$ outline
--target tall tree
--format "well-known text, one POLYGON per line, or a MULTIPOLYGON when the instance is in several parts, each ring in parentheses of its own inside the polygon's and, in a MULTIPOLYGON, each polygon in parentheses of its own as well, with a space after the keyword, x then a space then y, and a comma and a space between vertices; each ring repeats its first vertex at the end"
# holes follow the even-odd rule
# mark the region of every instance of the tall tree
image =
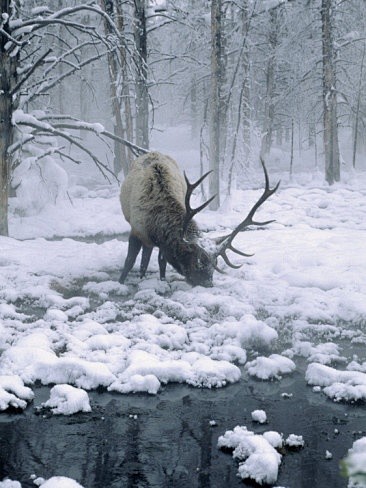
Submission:
POLYGON ((210 193, 217 196, 211 203, 209 207, 213 210, 219 209, 220 204, 220 167, 222 152, 221 142, 222 140, 221 127, 222 129, 220 108, 222 107, 221 101, 222 97, 222 86, 224 74, 223 61, 222 30, 222 19, 223 15, 222 8, 222 0, 212 0, 211 5, 211 73, 210 96, 210 122, 209 126, 210 136, 210 170, 212 170, 209 181, 210 185, 210 193))
POLYGON ((147 44, 146 5, 146 0, 134 0, 135 9, 134 28, 136 51, 136 59, 135 61, 137 70, 136 77, 136 87, 135 91, 136 103, 136 144, 147 149, 149 146, 149 105, 148 82, 147 78, 148 74, 147 44))
POLYGON ((322 0, 321 7, 322 31, 323 79, 323 117, 324 129, 323 136, 324 144, 325 174, 326 180, 330 185, 340 180, 340 163, 338 134, 337 105, 337 93, 336 86, 337 84, 335 54, 333 36, 333 30, 334 26, 333 21, 334 9, 333 0, 322 0))
MULTIPOLYGON (((116 37, 108 18, 112 19, 118 29, 120 36, 125 36, 125 29, 124 14, 122 6, 118 0, 100 0, 101 9, 109 15, 104 20, 105 31, 111 44, 111 48, 107 54, 110 83, 110 92, 112 109, 114 124, 114 133, 121 138, 126 138, 131 141, 133 140, 133 130, 132 113, 128 86, 127 51, 125 43, 120 43, 116 37)), ((117 175, 122 169, 125 176, 128 170, 128 163, 130 156, 128 148, 115 141, 114 148, 114 170, 117 175)))
POLYGON ((8 151, 13 139, 13 130, 11 121, 14 108, 15 100, 13 103, 14 88, 17 82, 17 70, 18 54, 16 50, 20 45, 19 40, 15 43, 15 52, 10 49, 12 38, 9 25, 9 20, 11 16, 15 3, 10 0, 1 0, 0 3, 2 15, 0 29, 0 235, 8 235, 8 202, 10 178, 10 163, 8 151))
POLYGON ((264 102, 264 113, 263 134, 261 152, 264 157, 269 154, 271 148, 274 128, 275 106, 274 97, 275 99, 276 77, 277 48, 279 41, 279 32, 280 12, 279 8, 274 8, 269 11, 270 22, 269 20, 268 38, 268 51, 265 70, 266 92, 264 102))

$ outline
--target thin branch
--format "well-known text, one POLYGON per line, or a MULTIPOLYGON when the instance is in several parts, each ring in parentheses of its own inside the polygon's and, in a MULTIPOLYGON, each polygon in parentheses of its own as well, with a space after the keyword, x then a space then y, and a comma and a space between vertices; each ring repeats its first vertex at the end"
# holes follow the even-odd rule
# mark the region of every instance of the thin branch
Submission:
POLYGON ((52 51, 52 49, 48 49, 48 51, 41 56, 32 66, 26 73, 24 77, 18 82, 11 92, 12 97, 29 78, 37 68, 37 67, 41 65, 45 59, 52 51))

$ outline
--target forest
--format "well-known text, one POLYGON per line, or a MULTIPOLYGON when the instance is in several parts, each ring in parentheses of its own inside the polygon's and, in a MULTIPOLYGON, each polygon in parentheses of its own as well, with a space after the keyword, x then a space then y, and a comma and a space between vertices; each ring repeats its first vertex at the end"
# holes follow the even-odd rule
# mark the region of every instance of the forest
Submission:
POLYGON ((146 488, 240 488, 247 486, 346 488, 366 487, 366 250, 366 74, 366 0, 0 0, 0 488, 146 488), (133 199, 140 212, 133 223, 125 209, 133 199), (156 171, 141 183, 142 168, 156 171), (142 248, 140 270, 134 260, 142 248))
POLYGON ((233 188, 245 185, 252 172, 258 169, 260 156, 269 161, 270 168, 286 171, 290 178, 299 171, 311 174, 322 173, 329 186, 340 181, 344 172, 362 169, 366 145, 365 126, 366 115, 365 80, 366 13, 363 0, 211 0, 137 0, 133 1, 105 0, 83 3, 72 0, 28 1, 1 0, 0 49, 0 124, 0 235, 7 235, 9 198, 18 198, 20 211, 27 213, 43 206, 45 202, 32 202, 30 196, 35 186, 44 186, 43 200, 55 200, 65 189, 67 174, 74 165, 79 165, 78 175, 94 173, 96 168, 107 181, 115 182, 119 175, 122 180, 133 157, 150 149, 158 149, 153 136, 167 128, 184 126, 189 130, 191 143, 199 155, 194 163, 200 173, 211 169, 208 193, 218 195, 209 208, 217 210, 233 188))

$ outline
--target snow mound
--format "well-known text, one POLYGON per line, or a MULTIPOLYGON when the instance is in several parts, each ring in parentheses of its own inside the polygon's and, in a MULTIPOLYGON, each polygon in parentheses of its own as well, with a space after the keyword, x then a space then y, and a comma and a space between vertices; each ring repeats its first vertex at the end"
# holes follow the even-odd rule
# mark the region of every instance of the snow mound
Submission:
POLYGON ((362 437, 354 442, 351 449, 348 450, 347 456, 343 461, 343 465, 349 478, 348 488, 366 488, 366 437, 362 437))
POLYGON ((328 366, 315 363, 311 363, 308 367, 306 373, 306 379, 308 384, 323 387, 323 392, 328 396, 336 401, 351 401, 366 400, 366 373, 359 371, 341 371, 328 366))
MULTIPOLYGON (((260 484, 272 484, 276 482, 278 475, 278 471, 282 457, 276 450, 282 447, 283 443, 283 439, 282 435, 275 431, 270 431, 266 432, 261 435, 255 434, 244 426, 237 426, 232 430, 226 431, 224 435, 219 437, 218 442, 218 447, 221 448, 233 449, 233 458, 239 459, 238 475, 243 479, 251 479, 260 484)), ((304 443, 302 437, 291 434, 285 442, 290 447, 303 447, 304 443)))
POLYGON ((10 407, 25 409, 27 405, 27 403, 33 399, 34 395, 31 389, 25 386, 22 380, 19 376, 13 375, 0 375, 0 411, 4 411, 10 407))
POLYGON ((7 479, 0 482, 0 488, 22 488, 20 483, 18 481, 14 481, 7 479))
POLYGON ((266 380, 271 379, 280 379, 282 374, 288 374, 293 372, 296 368, 295 363, 291 359, 277 354, 273 354, 268 357, 261 356, 252 361, 247 363, 245 367, 247 371, 250 376, 254 376, 260 379, 266 380))
POLYGON ((71 415, 78 412, 90 412, 91 409, 87 392, 76 388, 66 384, 61 384, 53 387, 50 392, 50 399, 42 404, 42 407, 51 408, 52 412, 55 414, 71 415))
MULTIPOLYGON (((84 488, 74 480, 70 478, 61 476, 50 477, 47 481, 43 478, 37 478, 33 481, 35 485, 45 488, 84 488)), ((17 481, 14 481, 7 479, 0 482, 0 488, 22 488, 22 484, 17 481)))
POLYGON ((163 361, 156 356, 146 351, 136 350, 132 351, 127 361, 127 367, 109 387, 108 390, 124 393, 145 391, 154 395, 159 389, 161 383, 165 383, 174 382, 181 383, 185 382, 194 386, 211 388, 212 387, 221 387, 239 380, 241 376, 240 368, 226 361, 219 361, 193 354, 184 356, 185 359, 171 359, 163 361))
POLYGON ((256 422, 263 424, 264 423, 267 421, 267 416, 265 411, 263 410, 255 410, 251 412, 251 416, 253 421, 256 422))
POLYGON ((67 477, 59 476, 55 476, 50 478, 47 480, 42 479, 44 478, 37 478, 33 483, 43 488, 84 488, 79 483, 72 479, 67 477))
POLYGON ((293 448, 303 447, 305 443, 302 436, 301 435, 291 434, 290 434, 285 441, 285 445, 286 445, 289 447, 295 447, 293 448))

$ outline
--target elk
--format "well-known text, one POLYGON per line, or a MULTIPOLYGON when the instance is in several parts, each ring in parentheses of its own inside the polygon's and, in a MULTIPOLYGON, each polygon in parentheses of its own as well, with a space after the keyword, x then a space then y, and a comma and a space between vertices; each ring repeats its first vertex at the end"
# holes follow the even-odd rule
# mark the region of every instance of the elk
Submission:
POLYGON ((213 239, 205 238, 193 217, 202 210, 213 200, 214 196, 198 207, 192 209, 190 201, 193 191, 197 188, 210 172, 206 173, 194 183, 190 183, 186 175, 181 173, 176 162, 171 158, 158 152, 150 152, 139 157, 133 162, 121 188, 120 199, 123 214, 131 227, 127 255, 119 281, 123 283, 132 268, 141 249, 142 253, 139 277, 144 278, 154 245, 159 248, 158 260, 161 280, 165 279, 167 262, 193 286, 199 285, 209 287, 213 285, 213 274, 215 270, 222 272, 217 265, 218 256, 222 257, 227 265, 233 268, 238 268, 242 266, 232 264, 226 253, 229 250, 243 257, 253 256, 235 248, 232 243, 238 233, 244 231, 250 226, 264 226, 274 221, 258 222, 252 219, 256 211, 278 188, 280 182, 271 190, 267 172, 263 159, 261 162, 265 177, 265 188, 263 193, 242 222, 229 234, 213 239))

